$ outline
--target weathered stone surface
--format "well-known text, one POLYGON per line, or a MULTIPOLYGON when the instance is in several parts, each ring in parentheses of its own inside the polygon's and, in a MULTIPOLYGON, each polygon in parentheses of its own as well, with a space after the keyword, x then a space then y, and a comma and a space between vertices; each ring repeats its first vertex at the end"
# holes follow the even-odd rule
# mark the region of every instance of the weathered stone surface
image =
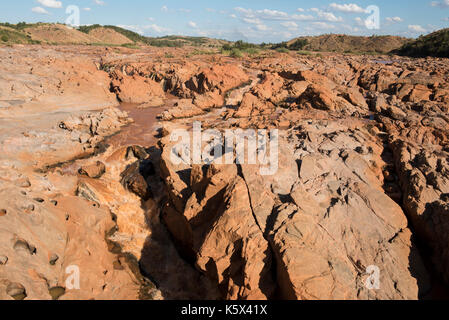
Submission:
POLYGON ((430 289, 429 278, 412 240, 403 211, 383 190, 382 159, 381 155, 382 149, 366 130, 353 128, 358 124, 332 123, 303 125, 299 132, 306 132, 317 140, 303 140, 296 130, 291 139, 297 147, 295 155, 286 151, 287 146, 291 149, 291 142, 282 139, 279 158, 280 168, 274 176, 261 176, 257 165, 241 165, 240 178, 234 165, 212 165, 208 168, 192 167, 190 171, 191 177, 181 188, 192 190, 190 199, 183 205, 174 206, 175 195, 171 202, 174 208, 165 212, 164 219, 180 245, 178 247, 192 259, 209 279, 218 282, 224 297, 241 299, 269 297, 273 292, 261 286, 254 288, 250 282, 277 283, 279 298, 290 299, 414 299, 430 289), (247 267, 232 276, 249 280, 248 284, 235 289, 226 277, 233 269, 226 255, 229 250, 245 261, 244 266, 252 265, 258 276, 253 280, 254 275, 247 267), (385 277, 382 281, 383 291, 371 291, 366 288, 367 267, 378 266, 385 277), (272 279, 261 272, 259 259, 262 248, 268 248, 264 267, 276 268, 277 279, 272 279), (245 239, 257 242, 246 247, 245 239), (242 240, 243 244, 244 252, 235 242, 242 240), (234 231, 235 220, 239 228, 234 231), (300 165, 299 177, 298 166, 295 157, 300 165), (235 296, 235 292, 246 293, 235 296), (293 173, 292 179, 288 178, 293 173))
POLYGON ((79 174, 87 176, 91 178, 97 179, 102 177, 101 176, 106 172, 106 168, 103 162, 97 161, 95 164, 84 166, 79 170, 79 174))
POLYGON ((298 104, 308 107, 323 110, 328 110, 332 111, 344 109, 348 104, 345 99, 337 96, 332 91, 327 88, 320 85, 311 84, 299 98, 298 104))
POLYGON ((178 102, 177 101, 174 107, 166 111, 160 116, 161 120, 168 121, 175 119, 190 118, 194 116, 201 115, 205 113, 205 111, 198 107, 194 105, 190 99, 185 99, 178 102))
POLYGON ((121 102, 144 104, 145 103, 151 103, 157 98, 162 99, 165 95, 163 89, 160 84, 150 79, 147 79, 137 75, 129 76, 124 75, 120 72, 116 70, 115 75, 111 85, 113 90, 117 95, 121 102))
POLYGON ((418 146, 413 143, 398 140, 393 143, 396 165, 398 171, 401 187, 404 193, 403 200, 404 206, 412 222, 414 227, 420 236, 432 249, 432 257, 438 271, 447 282, 449 279, 448 269, 449 263, 447 241, 447 234, 449 226, 448 218, 449 210, 448 204, 449 184, 449 165, 445 156, 438 152, 432 152, 430 146, 418 146))
POLYGON ((141 51, 124 48, 66 47, 62 48, 38 47, 0 47, 0 225, 0 298, 7 299, 234 299, 407 299, 427 298, 436 275, 449 283, 448 222, 449 178, 448 151, 447 62, 440 59, 417 59, 343 55, 303 56, 273 53, 238 59, 217 55, 190 55, 192 48, 146 48, 141 51), (193 120, 202 122, 203 129, 279 129, 278 167, 269 175, 262 174, 262 163, 191 163, 191 143, 170 140, 172 131, 183 128, 191 131, 193 120), (132 140, 122 136, 103 141, 131 122, 127 114, 116 108, 116 97, 123 101, 141 103, 140 107, 124 106, 137 120, 148 119, 148 123, 137 122, 125 128, 132 140), (66 267, 78 265, 83 276, 80 291, 65 289, 66 267), (371 290, 365 285, 377 266, 380 273, 380 289, 371 290), (148 109, 165 104, 171 108, 161 115, 159 124, 148 109), (160 132, 160 146, 147 145, 146 141, 153 141, 160 132), (174 162, 172 155, 183 156, 184 161, 174 162), (424 246, 416 247, 417 237, 424 246), (414 229, 409 229, 407 215, 414 229))
POLYGON ((261 100, 251 93, 246 93, 243 97, 243 99, 237 111, 233 115, 233 117, 240 118, 244 118, 252 116, 255 116, 263 114, 267 114, 271 112, 273 107, 271 103, 261 100))

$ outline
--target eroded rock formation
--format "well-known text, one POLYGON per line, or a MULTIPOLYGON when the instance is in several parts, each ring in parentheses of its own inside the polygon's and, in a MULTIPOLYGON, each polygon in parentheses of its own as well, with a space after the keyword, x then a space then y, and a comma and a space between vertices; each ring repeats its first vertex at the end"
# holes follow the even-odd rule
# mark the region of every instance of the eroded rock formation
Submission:
POLYGON ((65 47, 35 51, 31 48, 1 48, 0 105, 0 223, 0 298, 5 299, 315 299, 415 299, 432 296, 435 281, 449 282, 448 235, 449 154, 447 125, 449 66, 446 60, 395 58, 339 55, 299 56, 270 52, 248 59, 233 59, 219 55, 186 57, 190 49, 184 48, 168 59, 162 49, 141 50, 65 47), (263 164, 234 161, 223 165, 213 153, 213 163, 173 162, 173 154, 180 154, 190 146, 171 139, 171 132, 185 128, 191 137, 193 123, 199 120, 204 130, 279 129, 276 171, 267 175, 262 174, 263 164), (119 101, 139 104, 135 117, 150 115, 149 110, 160 110, 159 125, 153 116, 145 133, 145 118, 133 123, 128 114, 116 108, 119 101), (67 289, 67 267, 78 266, 81 273, 81 290, 67 289), (109 137, 122 131, 142 137, 142 145, 109 137), (144 145, 156 125, 159 129, 159 145, 144 145), (380 277, 379 289, 367 285, 377 267, 380 277), (23 55, 21 62, 15 60, 15 55, 23 55), (59 71, 48 78, 52 69, 59 71))

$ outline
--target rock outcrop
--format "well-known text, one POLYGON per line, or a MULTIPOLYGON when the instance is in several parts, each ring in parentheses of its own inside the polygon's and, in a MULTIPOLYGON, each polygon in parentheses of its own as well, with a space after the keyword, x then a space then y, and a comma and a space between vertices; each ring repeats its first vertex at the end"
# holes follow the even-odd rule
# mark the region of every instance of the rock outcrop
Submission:
POLYGON ((381 155, 383 149, 367 131, 344 123, 306 124, 292 132, 292 142, 281 141, 280 168, 274 176, 261 176, 257 165, 246 165, 174 166, 170 164, 171 145, 165 140, 162 160, 163 174, 171 200, 163 213, 163 218, 178 245, 179 250, 210 279, 218 284, 223 298, 242 299, 263 299, 276 297, 286 299, 417 299, 421 290, 429 290, 428 276, 414 243, 403 211, 383 190, 382 160, 381 155), (367 267, 377 265, 382 275, 382 290, 372 292, 366 288, 367 267), (413 260, 413 268, 408 267, 413 260))
MULTIPOLYGON (((0 299, 219 299, 242 300, 288 299, 293 300, 340 299, 410 300, 436 297, 435 283, 449 283, 448 218, 449 209, 448 66, 445 60, 340 55, 302 56, 274 52, 239 60, 219 55, 190 55, 191 48, 170 49, 146 48, 140 50, 73 47, 39 48, 0 48, 0 220, 0 295, 0 299), (256 163, 229 149, 222 139, 225 132, 241 137, 256 137, 256 163), (192 125, 202 123, 201 162, 192 139, 192 125), (66 278, 80 270, 80 290, 73 288, 66 278), (172 141, 172 132, 186 129, 183 140, 172 141), (266 140, 275 141, 279 144, 260 144, 266 140), (131 103, 116 108, 119 101, 131 103)), ((255 145, 248 143, 243 148, 246 154, 255 145)))

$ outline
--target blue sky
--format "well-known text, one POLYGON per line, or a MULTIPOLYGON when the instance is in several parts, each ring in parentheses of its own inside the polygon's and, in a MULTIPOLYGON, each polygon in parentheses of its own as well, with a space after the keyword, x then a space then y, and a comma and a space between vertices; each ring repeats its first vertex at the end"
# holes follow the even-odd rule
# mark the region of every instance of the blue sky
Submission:
POLYGON ((97 23, 122 26, 148 36, 161 36, 170 34, 213 37, 230 40, 244 40, 258 43, 263 42, 277 42, 290 39, 302 35, 314 35, 326 33, 341 33, 357 35, 390 34, 413 37, 439 29, 449 27, 449 0, 376 0, 342 1, 336 0, 328 1, 278 0, 274 1, 258 0, 237 1, 233 0, 219 1, 193 0, 187 1, 177 0, 21 0, 19 1, 0 1, 0 21, 14 23, 22 21, 31 22, 65 22, 68 16, 66 10, 68 6, 74 5, 80 8, 80 24, 85 25, 97 23), (366 9, 372 4, 380 9, 369 13, 366 9), (378 24, 368 23, 378 20, 378 24))

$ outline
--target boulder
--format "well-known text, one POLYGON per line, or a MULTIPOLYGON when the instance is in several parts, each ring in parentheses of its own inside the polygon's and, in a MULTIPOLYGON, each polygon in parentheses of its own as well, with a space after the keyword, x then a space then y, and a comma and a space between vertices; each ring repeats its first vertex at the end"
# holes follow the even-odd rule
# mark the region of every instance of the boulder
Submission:
POLYGON ((114 78, 111 85, 113 92, 115 92, 120 101, 128 103, 144 104, 154 100, 156 98, 164 98, 165 96, 164 90, 160 84, 153 80, 139 76, 140 75, 127 76, 116 70, 113 75, 114 78))
POLYGON ((95 164, 84 166, 79 169, 79 174, 87 176, 91 178, 97 179, 101 178, 106 171, 106 166, 101 161, 97 161, 95 164))
POLYGON ((144 200, 148 200, 152 195, 151 191, 148 184, 147 179, 155 173, 153 165, 148 159, 143 161, 138 161, 127 167, 125 171, 121 175, 121 182, 126 189, 132 192, 144 200))

